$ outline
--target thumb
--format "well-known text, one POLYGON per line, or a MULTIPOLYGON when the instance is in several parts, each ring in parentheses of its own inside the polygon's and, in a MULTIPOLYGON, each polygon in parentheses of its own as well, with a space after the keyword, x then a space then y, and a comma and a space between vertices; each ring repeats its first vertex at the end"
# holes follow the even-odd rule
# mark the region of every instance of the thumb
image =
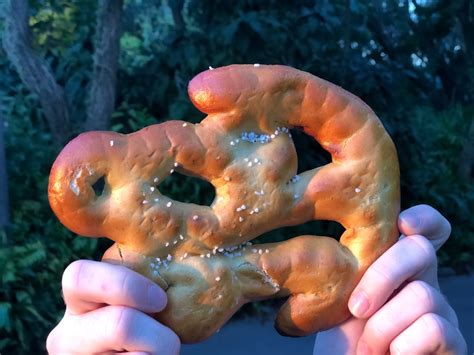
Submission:
POLYGON ((432 207, 427 205, 417 205, 406 210, 400 213, 398 224, 401 233, 407 236, 417 234, 422 235, 430 241, 436 250, 437 250, 446 242, 450 235, 451 231, 451 226, 447 219, 438 211, 432 207))

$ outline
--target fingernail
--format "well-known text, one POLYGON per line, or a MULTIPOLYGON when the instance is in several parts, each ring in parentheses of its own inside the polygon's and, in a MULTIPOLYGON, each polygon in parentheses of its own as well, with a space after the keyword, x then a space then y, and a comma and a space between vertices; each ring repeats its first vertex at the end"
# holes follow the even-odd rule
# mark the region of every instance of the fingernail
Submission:
POLYGON ((372 352, 368 345, 363 341, 359 341, 357 348, 357 354, 360 355, 371 355, 372 353, 372 352))
POLYGON ((367 298, 363 293, 359 291, 352 295, 349 301, 348 306, 352 314, 356 317, 363 317, 366 312, 368 311, 369 307, 369 302, 367 298))
POLYGON ((158 311, 160 311, 165 308, 166 304, 166 296, 163 290, 157 286, 156 285, 152 285, 148 287, 148 301, 151 306, 158 311))
POLYGON ((420 218, 416 215, 415 215, 411 213, 403 212, 400 214, 400 218, 403 224, 409 227, 414 229, 418 227, 420 224, 420 218))

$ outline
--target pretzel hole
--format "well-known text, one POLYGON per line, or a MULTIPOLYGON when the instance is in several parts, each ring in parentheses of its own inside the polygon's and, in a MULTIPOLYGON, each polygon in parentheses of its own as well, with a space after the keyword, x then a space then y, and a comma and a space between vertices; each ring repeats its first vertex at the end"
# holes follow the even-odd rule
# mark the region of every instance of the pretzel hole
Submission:
POLYGON ((302 235, 315 235, 315 239, 318 236, 325 236, 334 238, 338 240, 345 230, 345 228, 339 223, 335 221, 321 220, 317 220, 313 221, 310 221, 294 226, 281 227, 263 234, 254 241, 257 243, 279 242, 293 238, 302 235))
POLYGON ((298 157, 298 163, 297 174, 323 166, 332 162, 332 158, 329 152, 322 148, 318 141, 303 131, 303 127, 295 127, 290 130, 298 157))
POLYGON ((99 197, 103 195, 106 187, 106 183, 105 176, 101 176, 96 182, 92 184, 92 188, 94 191, 96 196, 99 197))
POLYGON ((207 181, 200 178, 179 173, 175 171, 175 172, 171 174, 161 183, 157 187, 162 194, 176 201, 187 203, 191 203, 210 207, 215 198, 215 187, 207 181))

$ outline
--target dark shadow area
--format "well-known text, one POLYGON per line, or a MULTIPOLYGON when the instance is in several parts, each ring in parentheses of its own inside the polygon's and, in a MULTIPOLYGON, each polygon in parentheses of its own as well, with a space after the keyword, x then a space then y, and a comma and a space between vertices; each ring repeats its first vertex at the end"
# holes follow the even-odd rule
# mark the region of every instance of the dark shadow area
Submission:
POLYGON ((297 172, 298 174, 302 172, 316 168, 327 164, 332 161, 331 156, 327 151, 323 149, 319 143, 312 137, 304 132, 301 128, 296 128, 290 130, 293 139, 297 154, 298 158, 298 167, 297 172))
POLYGON ((252 242, 261 243, 278 242, 302 235, 329 236, 339 240, 339 238, 345 230, 343 226, 337 222, 333 221, 307 221, 309 222, 294 226, 282 227, 263 234, 252 242))
POLYGON ((102 175, 92 186, 96 196, 98 197, 103 195, 106 185, 105 177, 103 176, 102 175))

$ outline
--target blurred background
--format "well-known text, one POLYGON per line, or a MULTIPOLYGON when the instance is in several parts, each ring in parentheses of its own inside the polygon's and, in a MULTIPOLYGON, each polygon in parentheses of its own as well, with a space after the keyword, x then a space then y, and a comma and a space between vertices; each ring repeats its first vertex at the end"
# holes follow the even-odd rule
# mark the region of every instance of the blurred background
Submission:
MULTIPOLYGON (((60 224, 50 210, 47 199, 48 174, 55 157, 67 141, 85 130, 104 129, 127 133, 170 119, 181 119, 198 123, 204 116, 192 106, 187 97, 187 84, 192 77, 211 66, 215 67, 236 63, 284 64, 306 71, 335 83, 359 96, 374 109, 395 142, 401 163, 402 208, 425 202, 440 210, 454 226, 451 238, 438 255, 443 274, 465 274, 473 271, 474 263, 474 169, 474 3, 469 0, 322 0, 308 1, 247 0, 235 1, 213 0, 105 0, 2 0, 0 4, 0 212, 0 353, 26 353, 32 349, 44 349, 46 335, 62 315, 64 305, 59 291, 62 271, 72 261, 80 258, 99 259, 108 241, 76 237, 60 224)), ((199 180, 175 174, 160 186, 162 192, 177 200, 210 205, 214 195, 212 185, 199 180)), ((295 144, 299 153, 299 172, 327 163, 330 157, 312 139, 295 131, 295 144)), ((274 241, 305 233, 338 236, 343 228, 335 222, 311 222, 302 226, 277 230, 262 236, 259 240, 274 241)), ((264 314, 268 305, 245 306, 243 313, 264 314)))

